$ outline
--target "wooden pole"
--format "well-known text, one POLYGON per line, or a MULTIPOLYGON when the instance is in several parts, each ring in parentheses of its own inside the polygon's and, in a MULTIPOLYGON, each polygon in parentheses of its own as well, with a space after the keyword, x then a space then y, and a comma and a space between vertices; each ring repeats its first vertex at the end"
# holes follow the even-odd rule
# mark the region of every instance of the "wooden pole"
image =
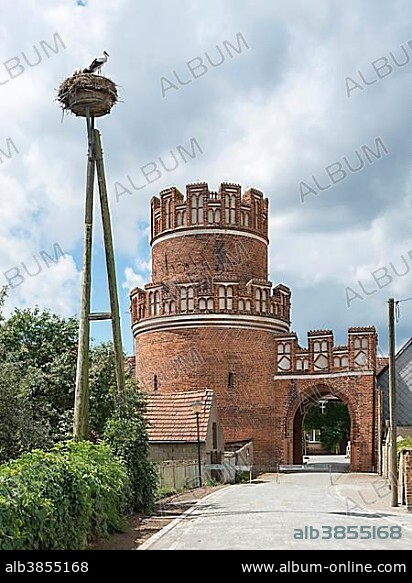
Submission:
POLYGON ((112 320, 112 325, 115 359, 117 389, 120 394, 124 394, 125 381, 124 358, 121 333, 119 303, 118 298, 116 272, 110 214, 105 176, 103 156, 100 133, 97 129, 94 129, 94 136, 96 155, 96 165, 98 181, 105 248, 107 271, 108 282, 112 320))
POLYGON ((74 441, 80 441, 88 438, 89 430, 88 422, 89 412, 89 352, 90 330, 89 318, 90 312, 91 288, 92 229, 93 221, 93 192, 95 171, 94 119, 87 116, 88 142, 88 155, 85 211, 83 265, 82 276, 81 299, 77 361, 73 435, 74 441))
POLYGON ((389 399, 390 419, 391 453, 391 472, 390 477, 392 500, 392 507, 398 507, 398 479, 397 456, 397 442, 396 419, 396 379, 395 356, 395 302, 393 298, 388 299, 388 330, 389 352, 389 399))

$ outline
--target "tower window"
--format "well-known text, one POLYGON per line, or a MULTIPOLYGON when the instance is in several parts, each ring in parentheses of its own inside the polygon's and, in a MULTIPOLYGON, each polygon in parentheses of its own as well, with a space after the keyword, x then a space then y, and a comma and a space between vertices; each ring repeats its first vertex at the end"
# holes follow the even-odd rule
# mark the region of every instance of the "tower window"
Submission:
POLYGON ((226 291, 226 304, 227 310, 232 310, 233 304, 233 287, 231 286, 227 286, 226 291))
POLYGON ((264 289, 262 291, 262 312, 266 312, 267 310, 267 291, 268 290, 264 289))
POLYGON ((254 228, 257 229, 259 228, 259 216, 260 206, 258 201, 256 199, 254 202, 254 228))
POLYGON ((215 209, 211 208, 208 212, 208 223, 220 223, 220 210, 219 208, 215 209))
POLYGON ((226 303, 225 292, 225 288, 224 286, 220 286, 219 289, 219 309, 223 310, 224 308, 225 310, 226 303))
POLYGON ((189 287, 188 289, 187 287, 188 308, 188 311, 193 311, 194 309, 194 291, 193 287, 189 287))
POLYGON ((155 291, 154 294, 154 314, 157 315, 160 313, 160 293, 159 291, 155 291))
POLYGON ((186 211, 184 210, 178 210, 176 214, 176 226, 178 227, 187 225, 186 224, 186 211))
POLYGON ((167 199, 165 202, 165 229, 170 229, 171 227, 171 199, 167 199))
POLYGON ((191 201, 191 224, 203 224, 203 194, 197 194, 199 195, 193 194, 191 201))
POLYGON ((194 291, 193 287, 189 286, 187 287, 182 287, 180 291, 180 306, 182 312, 190 311, 194 311, 194 291))
POLYGON ((241 226, 249 227, 249 216, 248 211, 241 211, 241 226))
POLYGON ((229 372, 228 377, 228 389, 233 389, 234 387, 234 374, 233 372, 229 372))
POLYGON ((255 308, 257 312, 261 312, 262 310, 262 291, 260 288, 256 288, 255 295, 256 302, 255 303, 255 308))
POLYGON ((255 308, 257 312, 266 312, 267 310, 268 290, 259 288, 256 288, 255 293, 255 308))
POLYGON ((160 231, 160 217, 156 217, 155 220, 155 234, 158 234, 160 231))
POLYGON ((153 377, 153 390, 155 390, 155 392, 158 388, 158 378, 156 374, 153 377))
POLYGON ((157 289, 156 291, 152 291, 149 293, 150 315, 158 315, 160 312, 160 293, 157 289))
POLYGON ((225 208, 225 217, 226 223, 231 224, 235 224, 236 204, 236 199, 235 195, 229 195, 226 197, 225 208))
POLYGON ((183 312, 187 311, 187 292, 186 288, 182 287, 180 293, 180 308, 183 312))
POLYGON ((219 286, 219 310, 227 310, 231 311, 233 308, 233 286, 225 286, 221 285, 223 286, 219 286))

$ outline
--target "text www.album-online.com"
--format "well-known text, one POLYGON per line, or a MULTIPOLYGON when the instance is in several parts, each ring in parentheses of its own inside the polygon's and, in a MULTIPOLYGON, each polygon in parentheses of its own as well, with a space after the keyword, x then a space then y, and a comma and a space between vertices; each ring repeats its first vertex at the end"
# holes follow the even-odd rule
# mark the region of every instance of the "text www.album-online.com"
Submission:
POLYGON ((242 573, 317 573, 315 572, 345 573, 406 573, 406 565, 403 563, 381 563, 374 565, 367 563, 359 563, 352 561, 348 561, 341 563, 331 563, 327 564, 315 563, 301 563, 293 561, 288 561, 284 563, 241 563, 242 573))

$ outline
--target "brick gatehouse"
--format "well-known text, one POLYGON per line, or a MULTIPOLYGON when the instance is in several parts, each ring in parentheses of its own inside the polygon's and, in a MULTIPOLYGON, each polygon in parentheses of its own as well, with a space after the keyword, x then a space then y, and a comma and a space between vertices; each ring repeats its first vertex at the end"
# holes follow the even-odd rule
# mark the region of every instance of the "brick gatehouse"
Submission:
POLYGON ((373 471, 376 467, 378 427, 378 405, 376 381, 376 332, 373 327, 349 328, 347 345, 335 346, 332 330, 309 331, 307 348, 300 347, 296 334, 290 331, 291 290, 283 284, 273 285, 268 278, 268 200, 261 191, 251 188, 242 195, 240 185, 223 182, 218 192, 210 191, 206 182, 186 186, 186 197, 175 187, 164 190, 151 200, 152 282, 131 292, 132 327, 136 344, 136 375, 144 391, 175 392, 205 388, 214 390, 226 442, 253 439, 254 465, 263 468, 272 468, 278 463, 296 463, 302 460, 302 421, 308 407, 323 396, 334 395, 347 405, 350 417, 351 471, 373 471))

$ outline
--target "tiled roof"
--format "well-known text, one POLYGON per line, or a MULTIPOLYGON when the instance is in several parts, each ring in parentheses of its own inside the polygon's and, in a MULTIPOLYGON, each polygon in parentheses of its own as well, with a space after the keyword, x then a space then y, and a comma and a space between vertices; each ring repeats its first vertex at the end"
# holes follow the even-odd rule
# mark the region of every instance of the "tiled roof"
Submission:
POLYGON ((205 442, 213 398, 213 391, 206 389, 194 391, 183 391, 176 393, 157 393, 148 395, 147 402, 147 417, 149 424, 148 431, 149 441, 182 442, 197 442, 197 437, 196 416, 193 410, 193 403, 201 401, 203 405, 202 411, 199 416, 200 434, 200 441, 205 442))
POLYGON ((389 363, 389 358, 387 357, 377 357, 376 369, 376 373, 377 375, 381 373, 386 367, 389 363))

